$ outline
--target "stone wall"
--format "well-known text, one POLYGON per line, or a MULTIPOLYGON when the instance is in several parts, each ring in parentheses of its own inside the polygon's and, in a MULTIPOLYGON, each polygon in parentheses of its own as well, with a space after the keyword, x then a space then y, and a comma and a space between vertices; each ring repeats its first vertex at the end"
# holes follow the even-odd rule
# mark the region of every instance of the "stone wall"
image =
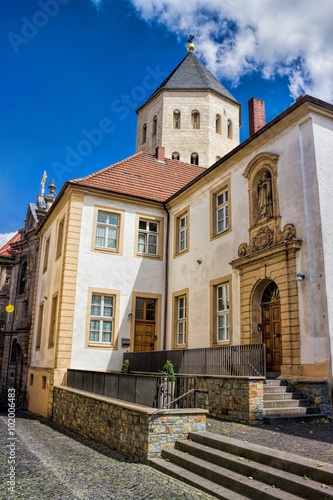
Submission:
POLYGON ((209 409, 210 416, 225 420, 249 424, 256 424, 262 422, 263 418, 263 388, 264 378, 254 377, 241 377, 209 376, 198 376, 198 388, 204 390, 209 390, 208 394, 197 394, 197 406, 203 406, 209 409))
POLYGON ((311 403, 318 406, 321 414, 331 416, 332 414, 332 410, 331 391, 329 383, 325 381, 320 382, 316 381, 297 381, 299 382, 290 381, 290 384, 294 386, 296 390, 300 392, 304 397, 309 399, 311 403))
POLYGON ((194 431, 206 431, 206 409, 189 409, 159 410, 157 414, 155 409, 122 401, 67 387, 54 387, 53 421, 81 435, 103 443, 132 460, 147 464, 149 459, 160 456, 162 449, 172 449, 176 440, 181 439, 187 439, 188 433, 194 431))

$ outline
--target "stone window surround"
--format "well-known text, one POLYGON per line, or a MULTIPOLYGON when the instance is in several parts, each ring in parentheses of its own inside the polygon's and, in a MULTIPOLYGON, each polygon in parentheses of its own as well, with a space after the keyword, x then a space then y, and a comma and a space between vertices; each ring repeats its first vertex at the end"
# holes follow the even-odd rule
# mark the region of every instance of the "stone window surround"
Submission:
POLYGON ((188 298, 189 294, 189 290, 187 287, 186 289, 180 290, 172 294, 172 312, 173 324, 172 347, 174 349, 188 349, 188 340, 189 332, 188 328, 189 314, 189 302, 188 298), (185 325, 185 342, 181 344, 178 343, 178 325, 179 320, 178 316, 179 306, 179 298, 185 298, 185 302, 186 312, 185 317, 183 322, 185 325))
POLYGON ((164 236, 164 221, 163 217, 161 217, 144 213, 137 212, 135 215, 135 226, 136 228, 134 245, 135 245, 134 251, 134 255, 140 258, 159 260, 163 260, 163 248, 164 242, 163 244, 164 236), (138 251, 138 245, 139 223, 140 221, 155 222, 158 224, 158 230, 157 234, 158 238, 157 247, 157 254, 142 253, 138 251))
POLYGON ((125 210, 117 208, 113 208, 108 206, 94 205, 94 214, 92 234, 92 240, 91 251, 98 252, 110 253, 118 255, 122 255, 123 245, 124 222, 124 218, 125 210), (119 216, 118 233, 118 244, 116 249, 104 247, 100 247, 96 245, 97 223, 98 213, 101 212, 107 213, 111 215, 113 214, 119 216))
POLYGON ((231 217, 232 213, 231 208, 231 197, 230 182, 230 178, 220 184, 210 191, 210 240, 213 240, 222 236, 232 231, 232 221, 231 217), (228 226, 229 227, 218 233, 217 234, 216 227, 216 198, 223 191, 228 191, 228 226))
POLYGON ((188 205, 179 212, 174 215, 174 258, 189 252, 190 248, 190 206, 188 205), (187 220, 186 228, 187 234, 186 238, 187 242, 186 247, 182 250, 179 249, 180 237, 180 233, 182 228, 180 228, 180 220, 186 216, 187 220))
POLYGON ((211 347, 230 345, 232 344, 232 276, 231 274, 210 281, 210 335, 211 347), (218 341, 217 336, 217 309, 216 305, 217 299, 217 289, 219 285, 224 285, 229 284, 229 300, 230 336, 228 340, 218 341))
MULTIPOLYGON (((86 329, 85 348, 92 349, 102 349, 117 350, 118 348, 119 313, 120 299, 120 291, 118 290, 109 289, 93 287, 88 287, 87 296, 86 324, 86 329), (111 343, 97 341, 95 342, 89 340, 91 314, 92 296, 94 295, 111 296, 114 298, 113 307, 113 319, 112 338, 111 343)), ((102 315, 100 318, 102 319, 102 315)))

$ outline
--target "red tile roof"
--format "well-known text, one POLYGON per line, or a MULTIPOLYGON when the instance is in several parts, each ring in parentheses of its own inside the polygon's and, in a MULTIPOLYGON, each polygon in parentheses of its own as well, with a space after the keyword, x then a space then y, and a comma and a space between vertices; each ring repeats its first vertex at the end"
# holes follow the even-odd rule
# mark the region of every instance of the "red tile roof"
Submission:
POLYGON ((16 249, 11 248, 11 244, 16 242, 20 240, 21 236, 19 232, 17 232, 0 250, 0 255, 3 256, 10 257, 14 257, 18 252, 18 250, 16 249))
POLYGON ((167 159, 163 162, 159 161, 152 155, 140 152, 132 156, 116 163, 86 177, 78 179, 70 180, 68 184, 75 184, 142 198, 160 202, 165 202, 168 198, 193 180, 205 170, 204 168, 176 160, 167 159))

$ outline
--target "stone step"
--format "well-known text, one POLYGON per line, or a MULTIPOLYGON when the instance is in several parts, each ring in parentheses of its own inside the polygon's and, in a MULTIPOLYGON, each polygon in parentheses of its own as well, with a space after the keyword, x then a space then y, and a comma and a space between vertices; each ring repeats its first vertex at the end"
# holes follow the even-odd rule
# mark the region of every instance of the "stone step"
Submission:
POLYGON ((267 393, 280 393, 291 392, 295 392, 293 387, 291 386, 270 386, 264 385, 263 387, 264 391, 264 395, 267 391, 267 393))
POLYGON ((263 422, 268 425, 275 425, 296 422, 302 422, 304 421, 309 422, 319 419, 326 418, 327 416, 326 414, 318 413, 311 413, 313 414, 297 415, 298 414, 292 415, 276 415, 264 416, 263 422))
MULTIPOLYGON (((248 459, 212 448, 202 444, 191 441, 177 441, 176 446, 177 450, 192 456, 203 459, 209 462, 257 481, 259 481, 279 489, 304 498, 315 498, 322 487, 321 483, 306 480, 305 478, 270 466, 266 464, 259 463, 254 460, 248 459)), ((333 493, 333 486, 330 492, 333 493)))
POLYGON ((266 379, 265 381, 265 385, 268 386, 287 386, 287 382, 286 380, 278 379, 266 379))
POLYGON ((266 408, 264 405, 263 412, 264 416, 270 416, 277 415, 275 416, 288 415, 302 415, 309 414, 318 413, 318 408, 313 406, 299 407, 288 407, 284 406, 282 407, 266 408))
POLYGON ((264 404, 264 409, 272 408, 291 407, 307 407, 311 406, 311 405, 308 399, 282 399, 266 400, 266 398, 265 397, 264 404))
POLYGON ((279 393, 273 392, 266 392, 265 390, 264 395, 264 402, 271 400, 277 400, 293 399, 297 400, 298 399, 302 399, 302 394, 299 392, 283 392, 279 393))

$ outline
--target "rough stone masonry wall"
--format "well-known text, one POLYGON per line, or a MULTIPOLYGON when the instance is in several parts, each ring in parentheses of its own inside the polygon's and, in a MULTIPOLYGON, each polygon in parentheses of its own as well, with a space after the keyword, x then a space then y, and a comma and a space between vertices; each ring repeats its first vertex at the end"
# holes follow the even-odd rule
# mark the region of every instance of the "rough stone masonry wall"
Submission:
POLYGON ((260 423, 263 419, 263 388, 264 378, 213 376, 198 376, 198 389, 208 390, 208 395, 198 393, 197 404, 200 407, 204 406, 208 408, 209 412, 212 417, 220 418, 225 420, 249 424, 255 424, 260 423))
POLYGON ((81 435, 103 443, 130 459, 143 463, 147 463, 149 459, 160 456, 162 449, 172 449, 177 439, 187 439, 188 433, 194 431, 206 431, 206 416, 207 410, 193 409, 164 410, 158 414, 154 414, 155 409, 118 400, 67 387, 54 387, 53 421, 81 435))
POLYGON ((301 381, 296 382, 291 380, 291 383, 304 397, 309 399, 311 403, 317 406, 323 415, 332 416, 332 405, 331 400, 330 387, 329 383, 325 381, 321 382, 301 381))

